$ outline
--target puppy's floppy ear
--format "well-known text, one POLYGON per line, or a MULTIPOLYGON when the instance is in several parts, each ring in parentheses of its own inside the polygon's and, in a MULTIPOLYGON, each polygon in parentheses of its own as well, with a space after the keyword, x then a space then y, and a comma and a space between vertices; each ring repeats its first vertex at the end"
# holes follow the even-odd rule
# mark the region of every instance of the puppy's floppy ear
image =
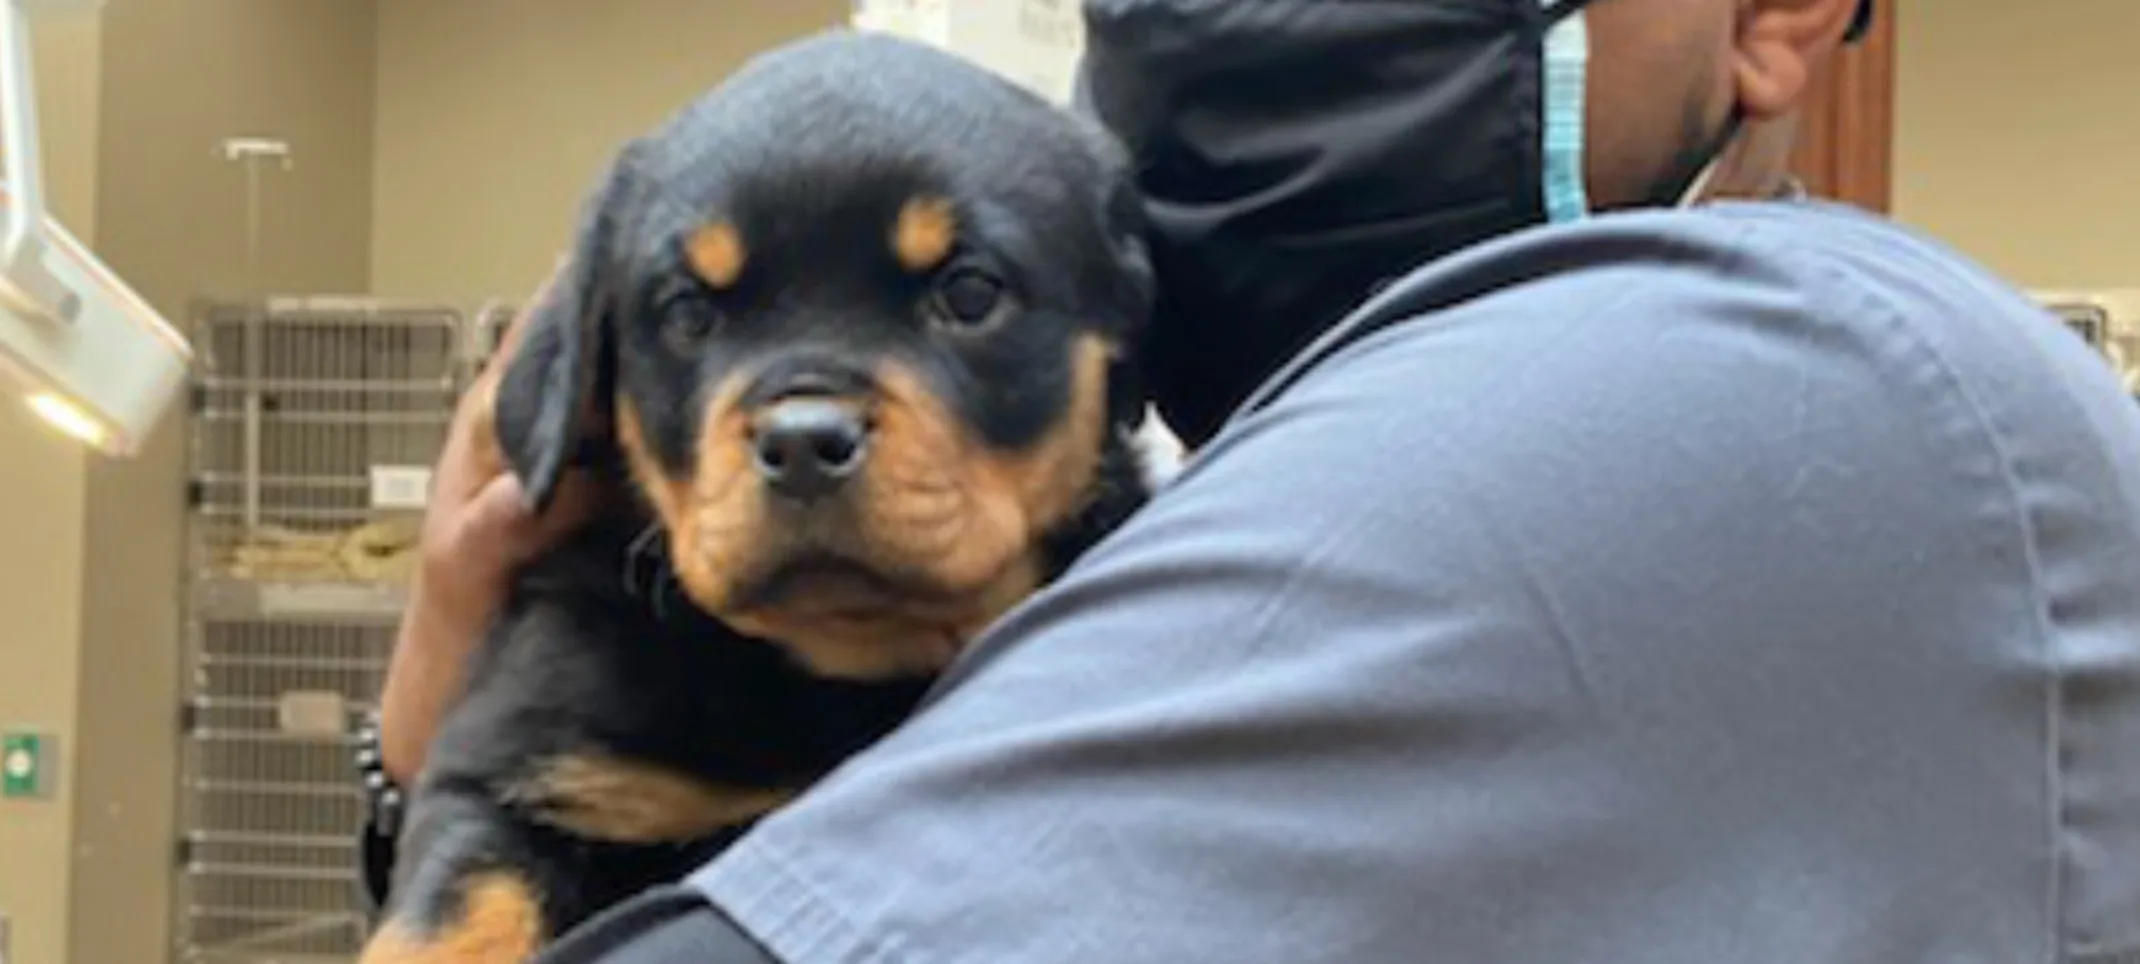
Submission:
POLYGON ((1146 415, 1147 396, 1138 362, 1156 301, 1156 281, 1147 235, 1147 221, 1143 199, 1126 158, 1113 153, 1106 168, 1105 225, 1116 278, 1111 299, 1118 326, 1114 334, 1119 354, 1110 366, 1108 382, 1110 421, 1127 433, 1139 429, 1146 415))
POLYGON ((505 460, 522 483, 529 505, 539 511, 548 506, 567 467, 590 441, 594 422, 601 417, 614 376, 614 327, 619 306, 619 237, 628 226, 639 221, 644 200, 637 164, 640 148, 637 141, 620 152, 600 187, 587 202, 569 261, 546 298, 534 308, 519 345, 500 377, 494 410, 494 430, 505 460))

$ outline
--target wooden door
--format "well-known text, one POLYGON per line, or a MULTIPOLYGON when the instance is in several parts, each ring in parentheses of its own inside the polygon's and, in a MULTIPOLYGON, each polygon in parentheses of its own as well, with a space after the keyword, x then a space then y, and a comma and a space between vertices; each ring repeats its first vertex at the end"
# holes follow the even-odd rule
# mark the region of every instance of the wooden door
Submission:
POLYGON ((1815 79, 1793 157, 1793 169, 1815 195, 1849 202, 1884 214, 1890 211, 1894 90, 1894 60, 1899 0, 1882 0, 1871 30, 1860 44, 1846 49, 1835 63, 1815 79))

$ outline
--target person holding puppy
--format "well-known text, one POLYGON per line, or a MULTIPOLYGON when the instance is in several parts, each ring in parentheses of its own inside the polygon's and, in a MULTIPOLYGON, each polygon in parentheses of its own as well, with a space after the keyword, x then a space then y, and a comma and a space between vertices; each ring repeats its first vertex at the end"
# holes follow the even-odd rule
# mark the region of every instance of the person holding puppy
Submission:
MULTIPOLYGON (((1157 405, 1196 454, 1154 502, 1064 578, 977 639, 918 716, 686 880, 567 936, 542 959, 557 962, 1360 962, 1810 964, 2140 960, 2140 415, 2099 360, 2018 292, 1933 240, 1792 190, 1784 162, 1808 83, 1867 15, 1861 0, 1259 0, 1089 0, 1084 106, 1131 145, 1143 172, 1163 301, 1151 348, 1157 405)), ((386 698, 386 772, 405 780, 514 564, 570 518, 528 519, 462 432, 444 456, 424 572, 386 698)))

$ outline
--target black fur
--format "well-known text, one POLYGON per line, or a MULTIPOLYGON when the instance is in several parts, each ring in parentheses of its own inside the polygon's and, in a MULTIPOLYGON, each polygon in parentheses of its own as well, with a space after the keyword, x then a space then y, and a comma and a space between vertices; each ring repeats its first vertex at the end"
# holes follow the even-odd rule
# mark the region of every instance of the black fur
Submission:
MULTIPOLYGON (((1084 510, 1039 537, 1048 579, 1142 504, 1146 487, 1129 438, 1144 405, 1130 366, 1153 293, 1126 167, 1115 145, 1086 124, 955 58, 898 40, 840 33, 811 39, 763 56, 621 154, 590 203, 568 274, 534 320, 499 383, 496 430, 505 455, 537 504, 547 503, 575 454, 593 453, 591 470, 625 482, 616 446, 596 428, 615 423, 612 399, 627 399, 641 418, 644 446, 666 471, 689 474, 710 396, 724 383, 757 387, 791 378, 862 379, 879 363, 899 363, 987 450, 1018 453, 1064 421, 1072 403, 1071 343, 1096 334, 1123 350, 1109 376, 1109 431, 1084 510), (908 198, 948 197, 959 210, 961 248, 944 269, 920 275, 887 260, 881 238, 908 198), (979 264, 1008 282, 1010 313, 984 333, 940 331, 921 309, 947 270, 979 264), (717 291, 687 269, 682 240, 716 211, 747 240, 746 268, 733 286, 717 291)), ((479 874, 503 872, 530 885, 552 936, 628 894, 686 871, 726 844, 740 827, 701 839, 642 846, 579 840, 506 795, 546 760, 591 749, 729 785, 791 788, 809 783, 898 725, 927 690, 928 676, 848 682, 811 674, 776 643, 747 638, 702 611, 678 588, 655 517, 637 503, 619 507, 538 562, 522 577, 470 670, 470 688, 436 739, 413 802, 386 920, 404 936, 427 942, 457 926, 462 884, 479 874)))

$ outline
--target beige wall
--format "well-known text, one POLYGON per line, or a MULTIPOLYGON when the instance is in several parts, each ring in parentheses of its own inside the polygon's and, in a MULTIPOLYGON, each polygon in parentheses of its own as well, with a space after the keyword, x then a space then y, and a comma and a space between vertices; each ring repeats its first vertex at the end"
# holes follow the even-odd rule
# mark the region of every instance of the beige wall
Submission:
POLYGON ((105 216, 100 243, 132 284, 169 313, 183 310, 185 299, 208 293, 235 295, 274 289, 345 293, 362 291, 368 283, 375 32, 372 4, 339 0, 107 0, 103 170, 97 190, 105 216), (229 136, 261 136, 289 141, 295 162, 287 172, 265 164, 261 173, 261 257, 255 277, 248 252, 245 166, 224 160, 217 145, 229 136))
MULTIPOLYGON (((574 207, 618 140, 650 124, 757 46, 837 21, 847 8, 840 0, 743 4, 672 0, 382 0, 372 284, 382 293, 467 300, 522 291, 536 280, 568 237, 574 207)), ((2124 0, 2059 0, 2056 18, 2011 0, 1928 0, 1907 5, 1899 46, 1895 214, 1949 240, 2022 284, 2043 287, 2140 283, 2140 124, 2132 120, 2140 66, 2126 48, 2140 33, 2140 5, 2124 0)))
POLYGON ((621 140, 650 126, 760 48, 844 21, 847 0, 716 1, 673 0, 379 0, 380 26, 373 285, 381 295, 472 301, 492 296, 518 296, 540 279, 566 244, 579 202, 621 140))
MULTIPOLYGON (((0 801, 0 914, 12 920, 13 964, 63 964, 68 960, 66 923, 75 787, 65 762, 75 754, 72 742, 81 666, 78 651, 86 458, 78 447, 35 424, 10 398, 0 405, 0 513, 0 527, 15 550, 0 554, 0 613, 6 613, 8 631, 0 649, 0 724, 38 728, 55 734, 60 758, 55 798, 41 801, 0 801)), ((70 17, 40 23, 33 36, 49 205, 73 234, 94 244, 100 27, 96 20, 70 17)))
MULTIPOLYGON (((246 293, 263 288, 358 291, 368 285, 374 37, 371 5, 337 0, 111 0, 101 21, 70 18, 39 21, 36 31, 48 177, 60 217, 168 315, 182 319, 188 300, 207 293, 246 293), (220 137, 257 133, 290 139, 300 159, 295 171, 268 176, 263 208, 267 254, 256 276, 247 261, 241 172, 214 154, 220 137)), ((0 803, 0 909, 13 923, 12 964, 113 964, 167 960, 172 864, 183 435, 167 425, 137 462, 87 459, 74 447, 8 410, 0 413, 0 528, 18 550, 0 554, 0 612, 8 613, 10 637, 0 648, 0 722, 50 730, 60 751, 59 796, 49 801, 0 803)))
MULTIPOLYGON (((83 570, 80 534, 84 515, 86 458, 76 445, 37 426, 16 405, 0 405, 0 460, 0 530, 17 549, 0 554, 0 613, 7 613, 8 632, 0 650, 0 724, 37 727, 55 734, 60 757, 56 798, 43 801, 0 801, 0 913, 12 920, 14 964, 62 964, 68 960, 66 926, 74 786, 65 761, 73 756, 72 740, 80 674, 77 644, 83 570)), ((33 40, 49 205, 73 234, 94 243, 100 25, 94 19, 63 18, 38 25, 33 40)))
POLYGON ((2140 286, 2140 59, 2132 54, 2140 33, 2140 4, 2125 0, 2059 0, 2049 3, 2008 0, 1918 0, 1904 8, 1899 34, 1895 214, 1950 241, 2019 283, 2036 287, 2140 286))
MULTIPOLYGON (((100 254, 167 316, 183 322, 194 298, 282 291, 360 292, 368 282, 375 9, 346 0, 110 0, 104 24, 98 242, 100 254), (245 170, 215 151, 222 137, 253 134, 288 140, 296 162, 290 170, 266 169, 260 177, 260 255, 256 266, 248 241, 245 170)), ((74 964, 165 961, 171 944, 171 913, 181 621, 185 447, 182 413, 170 420, 136 461, 94 460, 88 473, 81 645, 71 955, 74 964)))

